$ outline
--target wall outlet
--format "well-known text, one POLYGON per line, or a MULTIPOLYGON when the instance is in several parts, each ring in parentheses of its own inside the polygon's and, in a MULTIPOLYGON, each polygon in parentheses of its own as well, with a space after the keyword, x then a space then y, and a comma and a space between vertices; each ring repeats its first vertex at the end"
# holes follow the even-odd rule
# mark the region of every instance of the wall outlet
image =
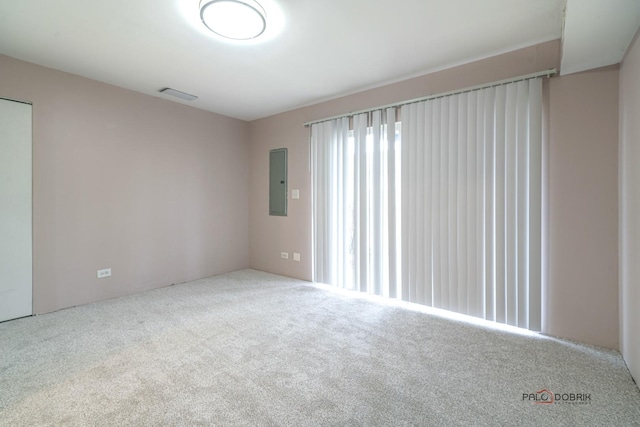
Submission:
POLYGON ((281 252, 281 258, 284 259, 288 259, 288 253, 286 252, 281 252))
POLYGON ((293 255, 293 261, 300 262, 300 253, 294 252, 293 255))
POLYGON ((292 199, 299 199, 299 190, 297 189, 293 189, 292 192, 292 199))
POLYGON ((101 278, 110 277, 111 275, 111 269, 109 268, 107 269, 97 270, 97 278, 101 278))

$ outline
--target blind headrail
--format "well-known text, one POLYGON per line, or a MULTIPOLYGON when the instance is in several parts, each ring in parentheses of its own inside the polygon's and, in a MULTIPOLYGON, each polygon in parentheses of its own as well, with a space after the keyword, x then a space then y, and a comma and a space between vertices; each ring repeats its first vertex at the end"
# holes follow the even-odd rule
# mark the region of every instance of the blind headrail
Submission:
POLYGON ((355 111, 343 114, 306 122, 304 124, 305 128, 315 124, 320 123, 340 118, 351 117, 360 114, 369 113, 373 111, 382 110, 389 108, 397 108, 406 105, 458 94, 470 92, 483 89, 531 79, 541 77, 549 77, 555 75, 557 72, 555 68, 502 80, 464 88, 413 99, 362 110, 355 111))

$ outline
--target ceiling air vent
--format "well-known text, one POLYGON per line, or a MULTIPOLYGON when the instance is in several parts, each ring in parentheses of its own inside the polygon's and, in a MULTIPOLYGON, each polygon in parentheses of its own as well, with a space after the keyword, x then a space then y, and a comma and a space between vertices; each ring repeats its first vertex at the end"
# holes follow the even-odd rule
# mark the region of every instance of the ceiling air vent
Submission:
POLYGON ((188 101, 192 101, 198 98, 199 97, 183 92, 170 88, 165 88, 161 90, 158 92, 168 95, 172 96, 188 101))

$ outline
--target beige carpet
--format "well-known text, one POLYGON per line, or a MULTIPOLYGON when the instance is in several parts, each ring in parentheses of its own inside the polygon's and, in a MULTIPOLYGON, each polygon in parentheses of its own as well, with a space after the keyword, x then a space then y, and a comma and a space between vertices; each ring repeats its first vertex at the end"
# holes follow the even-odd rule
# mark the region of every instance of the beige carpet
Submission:
POLYGON ((640 394, 618 353, 539 336, 525 336, 462 323, 415 311, 330 292, 300 281, 250 270, 245 270, 162 289, 0 324, 0 426, 71 425, 75 426, 126 425, 288 425, 292 426, 319 425, 598 425, 609 426, 640 425, 640 394), (535 404, 528 395, 558 398, 553 404, 535 404))

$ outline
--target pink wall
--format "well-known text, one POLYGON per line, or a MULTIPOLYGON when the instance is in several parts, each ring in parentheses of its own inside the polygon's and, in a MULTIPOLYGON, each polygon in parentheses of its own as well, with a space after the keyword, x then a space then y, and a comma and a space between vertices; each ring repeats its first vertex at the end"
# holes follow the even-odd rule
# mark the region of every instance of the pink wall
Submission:
MULTIPOLYGON (((545 333, 618 349, 617 262, 617 190, 617 68, 553 79, 545 85, 551 108, 548 125, 550 134, 550 157, 548 166, 550 195, 548 225, 549 269, 547 288, 548 309, 545 315, 545 333)), ((266 118, 250 123, 250 201, 250 261, 253 268, 308 280, 312 279, 311 252, 311 215, 308 131, 302 124, 307 121, 526 74, 559 66, 559 42, 550 42, 420 77, 266 118), (300 200, 290 200, 289 217, 269 217, 268 212, 268 150, 286 146, 289 150, 289 181, 291 189, 301 189, 300 200), (298 263, 280 258, 281 251, 302 253, 302 262, 298 263)))
POLYGON ((620 74, 620 223, 620 302, 621 352, 636 382, 640 384, 640 184, 640 32, 638 32, 634 41, 628 50, 622 64, 620 74))
POLYGON ((549 334, 614 349, 618 349, 618 255, 617 230, 618 224, 617 159, 618 123, 618 67, 614 66, 551 79, 549 86, 549 124, 548 273, 548 282, 546 300, 547 313, 544 331, 549 334))
POLYGON ((0 55, 0 96, 33 102, 34 243, 34 313, 40 313, 248 267, 248 123, 5 57, 0 55), (96 280, 96 269, 112 268, 112 278, 96 280))
POLYGON ((363 109, 522 75, 557 67, 559 63, 559 41, 553 41, 408 80, 284 113, 250 123, 250 198, 251 202, 250 219, 250 262, 252 268, 290 276, 306 280, 312 280, 311 247, 311 214, 308 130, 303 126, 304 122, 363 109), (268 216, 268 153, 270 149, 288 147, 289 161, 289 189, 300 189, 300 200, 289 200, 289 215, 285 217, 268 216), (281 251, 302 253, 301 262, 280 259, 281 251))

